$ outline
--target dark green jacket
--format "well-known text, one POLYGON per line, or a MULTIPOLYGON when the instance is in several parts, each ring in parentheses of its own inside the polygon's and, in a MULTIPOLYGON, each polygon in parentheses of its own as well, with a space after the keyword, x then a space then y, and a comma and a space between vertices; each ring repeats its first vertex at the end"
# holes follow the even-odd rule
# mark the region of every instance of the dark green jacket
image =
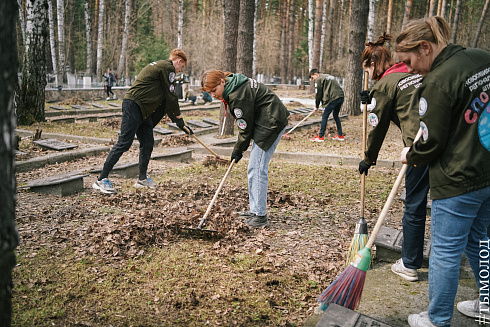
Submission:
MULTIPOLYGON (((140 108, 144 119, 152 115, 157 109, 165 111, 171 120, 175 122, 175 117, 180 115, 180 108, 178 102, 178 97, 174 90, 175 69, 170 59, 153 62, 148 65, 141 70, 132 86, 125 95, 125 99, 129 99, 135 102, 140 108)), ((163 114, 157 116, 162 118, 163 114)))
POLYGON ((490 185, 490 54, 480 49, 466 49, 457 45, 450 44, 437 56, 431 66, 431 70, 423 79, 422 86, 418 89, 420 122, 424 132, 420 141, 413 144, 407 155, 407 163, 415 165, 430 164, 430 177, 431 199, 440 199, 453 197, 474 191, 490 185))
POLYGON ((231 114, 236 120, 239 131, 238 139, 232 152, 241 153, 247 150, 252 139, 262 150, 267 151, 275 141, 283 129, 287 126, 289 113, 285 106, 275 93, 270 90, 267 86, 241 74, 232 74, 228 76, 223 97, 231 114))
POLYGON ((421 84, 422 75, 409 74, 405 64, 396 64, 386 71, 385 75, 377 82, 370 93, 371 103, 368 107, 368 122, 374 127, 370 132, 367 140, 367 144, 364 161, 370 165, 375 165, 377 160, 378 154, 392 121, 401 130, 403 142, 405 146, 411 146, 419 128, 418 101, 412 103, 412 97, 418 100, 414 95, 416 90, 421 84))
POLYGON ((315 81, 316 104, 316 108, 319 108, 321 103, 325 108, 331 102, 339 98, 344 97, 344 94, 342 89, 338 83, 333 76, 326 74, 319 74, 319 77, 315 81))

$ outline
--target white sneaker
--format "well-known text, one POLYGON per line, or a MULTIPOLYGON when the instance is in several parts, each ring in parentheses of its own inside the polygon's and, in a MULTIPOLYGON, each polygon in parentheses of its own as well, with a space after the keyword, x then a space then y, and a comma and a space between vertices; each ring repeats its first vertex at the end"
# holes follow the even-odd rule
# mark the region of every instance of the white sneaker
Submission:
POLYGON ((421 314, 413 314, 409 315, 408 320, 409 325, 412 327, 436 327, 430 320, 428 316, 428 312, 426 311, 424 312, 419 313, 421 314))
POLYGON ((418 279, 417 269, 414 269, 406 268, 403 263, 402 259, 398 259, 395 264, 393 264, 391 268, 392 272, 393 272, 399 276, 409 281, 417 281, 418 279))
POLYGON ((96 182, 92 185, 93 189, 96 189, 101 191, 102 193, 113 194, 117 193, 117 192, 114 188, 113 183, 107 178, 105 178, 101 180, 96 180, 96 182))
POLYGON ((155 188, 156 186, 156 184, 151 178, 147 177, 147 179, 143 180, 139 180, 139 177, 137 180, 135 184, 134 183, 134 187, 141 188, 155 188))
POLYGON ((114 101, 116 99, 116 95, 114 93, 113 97, 114 101))
MULTIPOLYGON (((480 318, 483 322, 483 317, 484 315, 486 319, 490 319, 490 315, 489 306, 485 304, 481 304, 479 300, 477 299, 478 300, 466 301, 462 301, 457 303, 457 308, 459 312, 469 317, 476 318, 480 318)), ((486 320, 484 321, 488 321, 490 320, 486 320)))
POLYGON ((108 97, 107 96, 106 101, 109 101, 110 99, 110 97, 108 97))

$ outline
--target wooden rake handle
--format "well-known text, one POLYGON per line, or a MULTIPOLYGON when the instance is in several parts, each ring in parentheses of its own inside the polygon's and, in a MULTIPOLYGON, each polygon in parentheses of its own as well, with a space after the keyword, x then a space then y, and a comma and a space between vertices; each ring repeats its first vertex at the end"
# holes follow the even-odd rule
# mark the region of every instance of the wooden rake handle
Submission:
MULTIPOLYGON (((394 184, 387 200, 378 219, 369 239, 366 245, 367 248, 371 248, 380 230, 381 226, 382 226, 387 215, 389 209, 396 195, 398 189, 403 179, 405 174, 408 167, 407 163, 403 165, 394 184)), ((420 128, 414 140, 414 144, 421 137, 422 133, 422 128, 420 128)))
POLYGON ((230 165, 221 182, 219 185, 217 190, 213 198, 206 211, 197 228, 200 229, 202 228, 202 224, 203 226, 205 220, 209 214, 213 205, 217 198, 219 193, 223 186, 225 181, 227 178, 231 170, 235 163, 235 159, 233 159, 230 165))
MULTIPOLYGON (((191 134, 192 137, 199 143, 203 146, 211 153, 219 159, 221 159, 216 153, 201 141, 194 135, 196 134, 191 134)), ((185 126, 183 127, 190 135, 190 133, 189 129, 185 126)))
POLYGON ((290 133, 295 129, 302 123, 311 116, 314 112, 313 110, 312 112, 305 117, 290 130, 284 135, 286 135, 290 133))
MULTIPOLYGON (((365 103, 363 107, 363 125, 362 156, 365 156, 367 137, 367 103, 365 103)), ((366 174, 364 173, 362 174, 361 175, 361 207, 360 214, 361 218, 364 218, 365 204, 365 184, 366 174)), ((365 72, 364 77, 364 86, 363 90, 368 90, 369 76, 368 72, 365 72)))

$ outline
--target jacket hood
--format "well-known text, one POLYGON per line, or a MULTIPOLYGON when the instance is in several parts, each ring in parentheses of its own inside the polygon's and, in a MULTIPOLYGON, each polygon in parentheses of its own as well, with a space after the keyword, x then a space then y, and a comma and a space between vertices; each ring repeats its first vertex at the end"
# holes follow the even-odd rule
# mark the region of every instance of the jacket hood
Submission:
POLYGON ((452 44, 448 44, 437 56, 434 60, 431 67, 431 71, 432 71, 438 66, 452 56, 457 52, 458 52, 465 49, 465 48, 459 45, 452 44))
POLYGON ((395 64, 386 70, 383 74, 380 79, 389 74, 394 73, 409 73, 408 69, 405 63, 401 62, 396 64, 395 64))
POLYGON ((227 99, 231 93, 243 84, 249 80, 245 75, 238 73, 234 73, 236 74, 231 74, 227 76, 226 82, 223 93, 223 99, 227 99))

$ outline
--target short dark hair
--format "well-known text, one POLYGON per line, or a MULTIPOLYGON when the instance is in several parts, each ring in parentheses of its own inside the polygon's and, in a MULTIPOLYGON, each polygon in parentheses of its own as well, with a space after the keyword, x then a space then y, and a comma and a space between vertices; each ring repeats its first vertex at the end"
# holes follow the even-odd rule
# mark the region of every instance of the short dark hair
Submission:
POLYGON ((314 68, 315 69, 311 69, 311 71, 309 73, 309 78, 313 77, 311 76, 318 73, 319 73, 318 69, 314 68))

